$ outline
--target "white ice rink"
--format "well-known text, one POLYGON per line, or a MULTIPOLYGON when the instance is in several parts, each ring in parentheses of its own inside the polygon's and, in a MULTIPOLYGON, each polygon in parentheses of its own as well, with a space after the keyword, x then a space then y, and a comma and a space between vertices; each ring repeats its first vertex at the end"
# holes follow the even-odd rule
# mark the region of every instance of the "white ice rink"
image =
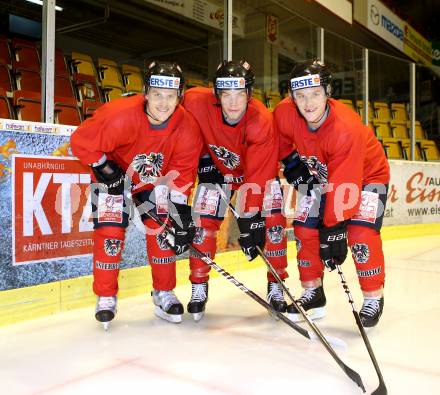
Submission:
MULTIPOLYGON (((348 378, 320 343, 312 343, 281 322, 273 321, 263 308, 223 278, 214 278, 210 284, 210 297, 205 318, 196 324, 187 313, 179 326, 154 317, 151 299, 148 295, 120 300, 118 315, 107 334, 95 320, 93 308, 83 309, 0 328, 0 395, 58 394, 93 395, 158 394, 192 394, 260 395, 281 394, 361 394, 360 389, 348 378)), ((387 267, 384 314, 378 327, 368 333, 390 394, 440 394, 440 235, 384 242, 387 267)), ((361 375, 368 394, 378 386, 376 373, 355 324, 350 308, 336 272, 326 273, 327 317, 317 323, 324 333, 345 340, 349 348, 336 350, 343 361, 361 375)), ((250 288, 264 297, 266 290, 265 271, 261 268, 232 274, 250 288)), ((359 309, 362 300, 351 259, 342 266, 359 309)), ((296 266, 291 265, 288 285, 296 297, 300 293, 296 266)), ((176 292, 185 306, 190 296, 190 285, 177 288, 176 292)))

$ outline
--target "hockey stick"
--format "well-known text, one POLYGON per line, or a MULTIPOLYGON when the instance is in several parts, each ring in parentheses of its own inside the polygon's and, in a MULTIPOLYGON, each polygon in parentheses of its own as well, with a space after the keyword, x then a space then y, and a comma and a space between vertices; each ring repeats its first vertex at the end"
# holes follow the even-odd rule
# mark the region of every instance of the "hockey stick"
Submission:
MULTIPOLYGON (((359 374, 344 363, 334 350, 316 325, 308 316, 302 307, 296 302, 288 289, 271 264, 267 259, 260 247, 258 245, 256 248, 261 258, 262 258, 270 272, 281 286, 291 300, 296 309, 299 311, 309 325, 315 335, 330 354, 350 379, 354 382, 365 392, 365 387, 359 374)), ((227 200, 223 190, 219 187, 216 187, 225 203, 229 206, 234 216, 238 218, 239 216, 232 204, 227 200)), ((283 315, 280 312, 279 315, 283 315)))
POLYGON ((369 340, 367 336, 364 328, 360 319, 359 313, 357 311, 355 307, 353 298, 349 289, 343 273, 341 269, 339 264, 335 264, 336 268, 341 279, 341 283, 346 294, 349 302, 352 308, 352 310, 355 320, 368 352, 372 361, 378 377, 379 381, 379 385, 377 389, 371 393, 374 395, 387 395, 387 389, 382 376, 380 369, 369 340))
MULTIPOLYGON (((301 335, 313 341, 317 341, 317 337, 314 333, 307 330, 292 322, 282 314, 274 310, 272 306, 238 280, 228 272, 223 269, 210 258, 189 243, 189 249, 199 257, 204 262, 224 277, 238 288, 281 320, 301 335)), ((168 224, 163 221, 154 213, 149 211, 145 211, 145 214, 152 219, 169 233, 174 236, 174 229, 168 224)), ((337 345, 340 344, 340 341, 333 341, 329 336, 326 341, 332 342, 337 345)))
POLYGON ((359 374, 355 371, 346 365, 338 356, 314 322, 310 318, 305 311, 301 305, 297 303, 279 275, 273 267, 259 246, 256 246, 257 250, 261 258, 262 258, 270 272, 281 286, 286 294, 292 302, 294 306, 301 314, 305 320, 312 329, 323 345, 332 356, 347 375, 353 381, 365 392, 365 388, 361 378, 359 374))

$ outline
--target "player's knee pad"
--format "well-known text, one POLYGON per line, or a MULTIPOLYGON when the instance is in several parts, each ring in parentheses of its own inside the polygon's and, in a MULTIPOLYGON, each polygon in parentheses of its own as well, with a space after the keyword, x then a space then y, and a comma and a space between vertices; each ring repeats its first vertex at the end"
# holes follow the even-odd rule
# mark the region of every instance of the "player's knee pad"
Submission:
MULTIPOLYGON (((286 226, 286 221, 284 216, 280 213, 274 213, 267 217, 266 218, 266 243, 264 253, 273 267, 275 269, 282 279, 289 277, 286 270, 287 264, 287 238, 285 230, 286 226)), ((275 278, 268 272, 268 281, 275 281, 275 278)))
MULTIPOLYGON (((195 248, 202 253, 212 259, 214 259, 216 251, 216 247, 217 233, 220 228, 222 220, 202 217, 200 223, 201 226, 196 227, 196 233, 192 243, 195 248)), ((209 277, 208 274, 210 271, 210 266, 208 265, 200 259, 200 254, 191 250, 190 253, 190 281, 194 283, 199 283, 208 281, 209 277)))
POLYGON ((94 260, 97 260, 103 262, 119 262, 121 259, 121 255, 124 244, 125 234, 125 228, 117 227, 101 227, 94 230, 93 234, 93 238, 94 242, 93 249, 94 260))
POLYGON ((125 233, 125 228, 119 227, 99 227, 94 230, 93 237, 94 242, 93 251, 93 272, 94 278, 93 289, 96 295, 103 296, 113 296, 117 294, 118 290, 118 284, 117 279, 120 267, 121 255, 124 243, 125 233))
POLYGON ((167 290, 174 289, 176 282, 176 276, 175 272, 176 264, 176 256, 174 251, 170 246, 166 238, 166 231, 152 219, 144 219, 143 221, 146 231, 146 240, 148 261, 151 267, 153 287, 156 290, 167 290))
POLYGON ((301 281, 309 281, 323 277, 323 266, 319 254, 319 234, 317 229, 300 226, 294 226, 294 233, 296 242, 297 254, 297 262, 301 281))
POLYGON ((356 267, 360 284, 363 291, 373 291, 379 289, 384 283, 385 274, 384 259, 380 234, 377 230, 368 227, 356 225, 348 225, 348 241, 356 267))

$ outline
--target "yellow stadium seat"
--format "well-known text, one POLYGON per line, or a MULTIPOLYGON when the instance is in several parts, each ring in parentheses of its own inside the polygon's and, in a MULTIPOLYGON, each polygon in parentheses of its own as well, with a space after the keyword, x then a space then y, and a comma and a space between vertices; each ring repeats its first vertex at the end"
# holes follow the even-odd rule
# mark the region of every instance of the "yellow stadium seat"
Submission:
POLYGON ((400 143, 397 139, 390 137, 385 137, 381 139, 382 144, 385 150, 386 155, 388 159, 404 159, 402 147, 400 143))
POLYGON ((353 104, 353 101, 349 99, 340 99, 338 100, 348 106, 355 111, 356 111, 353 104))
MULTIPOLYGON (((403 152, 405 159, 410 160, 411 158, 411 140, 409 139, 402 139, 401 142, 403 152)), ((415 145, 415 160, 419 161, 423 161, 424 159, 422 155, 421 149, 419 144, 417 142, 415 145)))
POLYGON ((254 89, 253 94, 253 98, 258 100, 265 104, 265 99, 263 91, 260 89, 254 89))
POLYGON ((72 64, 74 68, 74 72, 78 74, 88 75, 93 76, 96 78, 97 76, 94 64, 92 58, 88 55, 80 53, 74 52, 72 52, 72 64))
POLYGON ((388 122, 383 122, 375 119, 373 122, 374 130, 376 135, 379 139, 384 138, 393 137, 390 125, 388 122))
POLYGON ((424 153, 425 159, 428 161, 440 161, 440 153, 435 141, 431 140, 421 140, 420 143, 422 149, 424 153))
POLYGON ((403 123, 401 121, 393 120, 390 123, 390 124, 392 131, 393 137, 400 139, 407 139, 410 137, 406 123, 407 122, 403 123))
POLYGON ((123 82, 118 66, 116 62, 112 60, 102 58, 98 58, 98 67, 101 83, 103 87, 107 86, 111 86, 123 88, 123 82))
POLYGON ((273 111, 276 105, 281 101, 281 97, 279 93, 280 92, 276 92, 272 91, 266 94, 266 98, 267 106, 270 111, 273 111))
POLYGON ((142 73, 140 68, 136 66, 126 64, 122 64, 121 68, 124 79, 126 90, 128 92, 141 93, 143 89, 143 82, 142 73))
POLYGON ((198 79, 193 79, 189 78, 186 83, 186 88, 188 89, 194 87, 207 87, 206 83, 202 80, 198 79))
POLYGON ((405 104, 403 103, 391 103, 391 112, 394 120, 404 122, 406 123, 408 121, 408 117, 405 104))
MULTIPOLYGON (((357 112, 358 112, 362 119, 363 119, 363 101, 359 100, 357 100, 356 103, 357 112)), ((370 101, 368 104, 369 112, 368 117, 371 122, 374 118, 374 111, 370 101)))
POLYGON ((425 132, 422 127, 420 122, 418 121, 416 121, 415 124, 415 136, 417 140, 422 140, 426 139, 426 135, 425 132))
POLYGON ((373 107, 375 114, 375 119, 378 119, 379 121, 386 122, 390 122, 392 118, 390 109, 387 103, 381 102, 375 102, 373 103, 373 107))
POLYGON ((112 86, 106 86, 101 88, 104 94, 105 101, 107 102, 116 99, 121 98, 124 93, 124 89, 120 87, 112 86))

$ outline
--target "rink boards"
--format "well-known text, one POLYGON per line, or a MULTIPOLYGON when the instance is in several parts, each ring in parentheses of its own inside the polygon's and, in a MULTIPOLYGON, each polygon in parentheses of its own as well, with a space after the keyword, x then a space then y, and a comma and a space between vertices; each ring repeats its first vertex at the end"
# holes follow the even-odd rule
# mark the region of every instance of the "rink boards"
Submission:
MULTIPOLYGON (((69 139, 74 127, 0 119, 0 215, 3 223, 0 229, 0 325, 92 304, 95 300, 91 290, 91 269, 92 230, 87 189, 90 179, 87 168, 81 165, 70 153, 69 139)), ((385 215, 383 234, 385 238, 409 237, 440 233, 440 163, 390 161, 392 175, 385 215), (391 226, 390 225, 414 224, 414 226, 391 226)), ((120 297, 148 294, 151 289, 151 280, 145 249, 138 246, 146 244, 138 224, 129 226, 121 267, 120 282, 120 297)), ((250 266, 238 251, 231 251, 217 255, 218 264, 233 272, 250 266)), ((187 259, 178 261, 178 282, 184 284, 189 273, 187 259)), ((295 251, 294 242, 289 247, 290 263, 294 257, 295 251)))

